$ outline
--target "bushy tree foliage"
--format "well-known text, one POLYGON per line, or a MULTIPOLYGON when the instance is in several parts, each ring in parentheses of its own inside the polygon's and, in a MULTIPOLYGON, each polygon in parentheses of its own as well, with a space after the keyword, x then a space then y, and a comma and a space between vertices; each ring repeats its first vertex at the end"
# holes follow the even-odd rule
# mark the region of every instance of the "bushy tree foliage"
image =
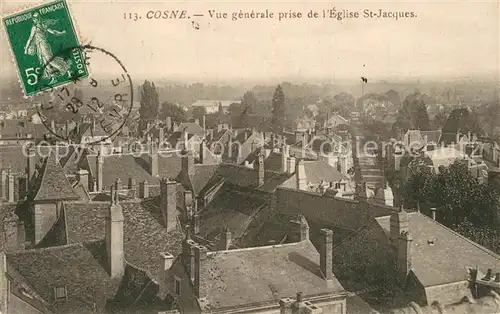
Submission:
POLYGON ((185 111, 179 106, 175 104, 166 101, 162 103, 161 109, 159 114, 159 118, 164 119, 167 117, 171 117, 172 121, 175 122, 179 123, 184 122, 187 120, 187 116, 185 111))
POLYGON ((282 85, 278 85, 274 92, 272 100, 272 126, 276 131, 281 132, 285 124, 285 95, 281 86, 282 85))
POLYGON ((140 94, 141 96, 139 112, 140 117, 138 130, 140 135, 145 130, 147 126, 147 122, 156 119, 158 115, 159 107, 159 97, 154 83, 146 80, 140 88, 140 94))

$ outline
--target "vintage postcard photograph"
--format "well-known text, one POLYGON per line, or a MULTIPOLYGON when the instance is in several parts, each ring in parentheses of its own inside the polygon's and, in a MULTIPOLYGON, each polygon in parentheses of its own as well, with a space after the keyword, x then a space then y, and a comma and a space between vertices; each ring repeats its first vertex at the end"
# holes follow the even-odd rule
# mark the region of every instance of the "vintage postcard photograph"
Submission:
POLYGON ((402 314, 443 313, 500 314, 500 3, 496 1, 315 1, 23 0, 1 0, 0 13, 0 314, 71 314, 108 313, 133 314, 402 314))

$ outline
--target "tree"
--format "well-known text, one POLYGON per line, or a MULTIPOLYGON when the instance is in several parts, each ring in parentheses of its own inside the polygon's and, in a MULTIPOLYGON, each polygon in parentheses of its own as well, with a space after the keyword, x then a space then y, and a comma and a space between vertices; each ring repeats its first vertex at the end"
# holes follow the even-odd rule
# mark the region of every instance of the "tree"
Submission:
POLYGON ((184 122, 187 120, 186 112, 179 106, 174 104, 167 101, 166 101, 162 103, 161 108, 159 115, 159 118, 164 119, 167 117, 171 117, 172 121, 175 122, 179 123, 184 122))
POLYGON ((439 168, 439 174, 436 175, 431 172, 420 171, 414 172, 404 187, 404 193, 407 198, 414 202, 428 202, 431 206, 439 208, 439 220, 448 227, 453 228, 466 221, 477 227, 490 227, 494 230, 499 230, 497 217, 498 207, 498 193, 492 184, 480 184, 476 178, 472 176, 468 169, 467 161, 457 160, 447 168, 443 167, 439 168))
POLYGON ((416 109, 414 125, 414 128, 418 129, 423 131, 430 130, 430 120, 427 111, 427 107, 425 103, 421 100, 416 109))
POLYGON ((346 118, 348 118, 353 109, 355 101, 354 97, 350 94, 344 92, 340 92, 342 93, 336 94, 333 98, 333 107, 332 109, 342 116, 346 118))
POLYGON ((192 115, 194 119, 199 119, 197 120, 202 121, 204 115, 205 117, 206 115, 206 111, 205 107, 201 106, 197 106, 193 108, 192 115))
POLYGON ((399 93, 392 89, 388 91, 387 91, 385 95, 386 95, 389 100, 394 106, 398 107, 401 105, 401 101, 399 93))
POLYGON ((248 114, 252 113, 253 112, 252 110, 257 104, 257 99, 255 95, 252 91, 247 91, 243 96, 241 104, 242 104, 243 108, 247 110, 248 114))
POLYGON ((285 95, 281 86, 282 85, 278 85, 274 92, 272 100, 272 125, 277 132, 282 132, 283 128, 285 124, 285 95))
POLYGON ((442 133, 453 134, 459 133, 466 134, 470 132, 477 135, 482 135, 483 133, 482 129, 478 121, 477 115, 468 109, 469 108, 462 108, 456 109, 451 112, 442 129, 442 133))
POLYGON ((448 117, 448 115, 442 111, 439 111, 434 117, 432 124, 434 129, 442 129, 448 117))
POLYGON ((159 105, 159 99, 157 91, 154 83, 147 80, 145 80, 144 84, 140 88, 140 94, 141 96, 139 112, 140 118, 138 131, 140 135, 146 129, 148 121, 156 119, 158 115, 159 105))

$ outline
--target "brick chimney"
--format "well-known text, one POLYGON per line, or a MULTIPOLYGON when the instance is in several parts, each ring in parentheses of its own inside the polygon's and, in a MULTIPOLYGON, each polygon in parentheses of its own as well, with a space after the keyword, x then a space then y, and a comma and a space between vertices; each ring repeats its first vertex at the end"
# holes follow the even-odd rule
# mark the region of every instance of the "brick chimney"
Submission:
POLYGON ((109 273, 111 278, 120 278, 124 273, 125 264, 124 259, 124 248, 123 244, 124 234, 124 218, 122 209, 118 199, 118 193, 112 186, 111 191, 111 203, 106 220, 106 249, 108 260, 109 273))
POLYGON ((15 179, 13 174, 9 170, 7 178, 8 178, 8 202, 12 203, 15 202, 15 198, 14 187, 15 186, 14 181, 15 179))
POLYGON ((170 116, 168 116, 167 118, 166 116, 165 123, 167 132, 170 132, 172 129, 172 120, 170 116))
POLYGON ((88 191, 89 191, 89 173, 87 170, 83 169, 79 169, 77 172, 77 178, 81 185, 88 191))
POLYGON ((14 212, 9 212, 6 216, 3 221, 4 235, 4 249, 7 251, 15 251, 24 249, 24 241, 25 243, 24 234, 24 224, 14 212))
POLYGON ((307 178, 305 172, 305 167, 304 162, 303 160, 299 160, 296 164, 295 168, 296 184, 296 189, 301 190, 306 190, 307 188, 307 178))
POLYGON ((164 132, 164 128, 162 127, 160 127, 159 132, 159 143, 160 147, 163 147, 164 145, 165 139, 164 132))
POLYGON ((2 195, 2 199, 7 199, 7 192, 8 188, 7 177, 7 171, 4 169, 2 169, 1 174, 1 181, 2 195))
POLYGON ((296 164, 296 158, 294 157, 288 157, 286 161, 287 165, 286 167, 289 174, 293 174, 295 172, 296 164))
POLYGON ((199 215, 195 213, 192 217, 193 234, 197 235, 198 234, 200 233, 200 219, 199 215))
POLYGON ((288 172, 288 161, 289 155, 287 154, 285 145, 283 145, 281 149, 281 172, 286 173, 288 172))
POLYGON ((398 274, 398 278, 399 282, 403 287, 406 283, 407 277, 411 269, 412 265, 412 257, 411 248, 413 239, 409 231, 403 231, 399 236, 397 246, 397 263, 396 267, 398 274))
POLYGON ((177 182, 167 179, 162 179, 160 182, 160 188, 161 192, 160 197, 160 207, 162 214, 164 224, 167 231, 171 230, 176 228, 177 224, 177 182))
POLYGON ((27 153, 27 174, 28 184, 30 183, 33 178, 35 172, 36 166, 36 154, 35 149, 31 144, 28 148, 27 153))
POLYGON ((117 178, 115 181, 115 191, 117 191, 117 192, 121 190, 122 190, 122 183, 120 178, 117 178))
POLYGON ((168 279, 168 273, 172 265, 174 260, 174 256, 167 252, 160 253, 159 260, 159 273, 158 271, 159 277, 159 298, 164 299, 171 290, 169 287, 171 284, 168 279))
POLYGON ((136 190, 136 179, 131 177, 128 180, 128 189, 131 190, 136 190))
POLYGON ((408 213, 404 209, 402 204, 400 210, 391 214, 390 219, 390 240, 393 245, 397 247, 399 236, 404 232, 409 232, 409 220, 408 213))
POLYGON ((227 226, 225 226, 222 231, 220 237, 220 249, 223 250, 229 250, 231 246, 232 240, 232 236, 231 232, 227 226))
POLYGON ((151 162, 149 164, 150 168, 150 172, 151 176, 155 177, 158 176, 158 153, 157 149, 156 144, 151 142, 150 145, 149 161, 151 162))
POLYGON ((204 158, 205 150, 204 152, 205 144, 205 140, 203 140, 200 142, 199 149, 199 163, 202 164, 204 163, 204 158))
POLYGON ((146 180, 142 181, 144 182, 140 182, 139 191, 139 197, 144 199, 149 197, 149 188, 148 181, 146 180))
POLYGON ((282 300, 281 298, 279 302, 280 306, 280 314, 293 314, 292 309, 292 307, 295 301, 293 299, 289 298, 283 298, 282 300))
POLYGON ((264 155, 262 151, 262 149, 258 156, 258 160, 255 166, 257 168, 255 168, 257 172, 257 186, 261 186, 264 184, 265 180, 265 176, 264 159, 264 155))
POLYGON ((333 280, 333 269, 332 271, 333 263, 333 232, 328 229, 320 229, 321 236, 320 241, 320 251, 319 249, 320 257, 320 269, 326 281, 333 280))
POLYGON ((206 117, 207 116, 203 115, 202 120, 202 125, 201 125, 204 130, 206 130, 206 117))
POLYGON ((191 229, 190 225, 186 225, 186 236, 182 244, 182 262, 190 279, 193 284, 196 270, 195 272, 195 264, 196 266, 195 260, 194 247, 196 244, 191 237, 191 229))
POLYGON ((194 175, 195 170, 193 157, 192 153, 189 152, 185 150, 184 149, 181 153, 181 157, 182 171, 186 176, 193 175, 194 175))
POLYGON ((208 291, 208 287, 206 281, 208 275, 208 271, 206 263, 208 252, 207 248, 201 245, 197 244, 194 248, 195 261, 195 265, 194 287, 196 295, 198 299, 202 299, 206 298, 208 291))
POLYGON ((96 171, 97 171, 96 175, 97 181, 97 191, 102 191, 104 190, 103 181, 103 167, 104 161, 103 150, 101 149, 98 153, 96 160, 97 164, 96 171))
POLYGON ((185 150, 189 150, 188 144, 189 136, 188 132, 187 131, 187 127, 184 127, 182 130, 182 149, 185 150))
POLYGON ((184 191, 183 194, 183 206, 184 216, 186 219, 190 217, 191 217, 191 211, 193 210, 192 206, 194 201, 192 191, 184 191))
POLYGON ((289 242, 299 242, 307 240, 309 240, 309 233, 310 229, 308 224, 307 221, 303 215, 298 215, 297 219, 291 220, 289 222, 289 228, 287 237, 288 237, 289 242))

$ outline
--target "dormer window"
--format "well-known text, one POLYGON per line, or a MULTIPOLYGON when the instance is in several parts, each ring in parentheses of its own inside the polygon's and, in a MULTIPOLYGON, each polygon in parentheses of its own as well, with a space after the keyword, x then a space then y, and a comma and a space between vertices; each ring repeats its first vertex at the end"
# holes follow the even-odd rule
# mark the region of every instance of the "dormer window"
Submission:
POLYGON ((54 290, 55 301, 57 302, 60 301, 67 301, 67 291, 66 286, 61 286, 59 287, 55 287, 54 290))

